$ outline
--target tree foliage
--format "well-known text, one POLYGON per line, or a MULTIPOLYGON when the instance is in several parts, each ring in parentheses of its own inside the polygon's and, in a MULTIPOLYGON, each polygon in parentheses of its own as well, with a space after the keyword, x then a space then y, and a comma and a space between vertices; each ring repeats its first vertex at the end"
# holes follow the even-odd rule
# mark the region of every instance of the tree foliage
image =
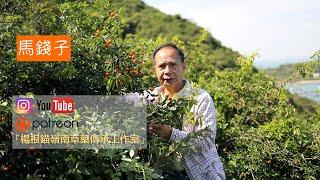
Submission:
MULTIPOLYGON (((159 179, 159 163, 169 159, 175 168, 179 168, 174 158, 178 158, 178 149, 184 144, 167 144, 157 140, 149 142, 149 149, 129 150, 33 150, 12 150, 11 145, 11 111, 12 103, 9 98, 15 94, 25 94, 29 92, 36 94, 114 94, 121 94, 127 92, 139 92, 158 85, 152 71, 152 51, 158 45, 169 41, 175 43, 187 53, 187 62, 186 77, 195 82, 210 93, 214 100, 217 111, 217 135, 216 144, 226 172, 228 179, 320 179, 320 142, 319 125, 320 109, 315 109, 314 113, 302 114, 291 104, 286 91, 272 79, 259 72, 252 66, 254 57, 239 57, 235 60, 238 55, 229 49, 223 47, 207 33, 177 16, 165 16, 158 12, 143 21, 146 12, 155 12, 155 10, 146 6, 141 1, 124 1, 127 9, 119 8, 122 4, 118 2, 100 0, 83 2, 77 1, 21 1, 12 0, 1 3, 2 19, 0 41, 0 134, 1 140, 0 159, 0 176, 6 178, 77 178, 82 179, 94 176, 104 179, 159 179), (72 36, 72 60, 68 63, 20 63, 15 61, 15 37, 20 34, 32 35, 37 34, 66 34, 72 36), (170 32, 171 34, 164 33, 158 36, 158 32, 170 32), (161 22, 158 28, 155 22, 161 22), (177 25, 176 30, 169 29, 177 25), (152 27, 149 32, 147 27, 152 27), (128 13, 133 15, 126 17, 128 13)), ((166 123, 178 126, 174 120, 184 114, 183 101, 167 101, 150 107, 149 121, 154 120, 154 112, 163 111, 157 118, 159 122, 164 119, 166 123)))

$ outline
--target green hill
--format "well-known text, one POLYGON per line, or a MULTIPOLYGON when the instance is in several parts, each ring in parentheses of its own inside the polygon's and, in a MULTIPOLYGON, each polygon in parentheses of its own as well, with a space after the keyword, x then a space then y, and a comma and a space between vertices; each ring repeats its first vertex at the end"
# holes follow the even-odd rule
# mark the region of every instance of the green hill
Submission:
MULTIPOLYGON (((178 15, 167 15, 156 9, 147 5, 143 1, 137 0, 126 0, 122 1, 116 0, 111 3, 116 7, 125 8, 125 12, 127 17, 129 17, 129 25, 125 31, 126 34, 138 34, 144 37, 149 38, 155 38, 161 34, 162 35, 168 38, 171 38, 178 35, 180 39, 186 42, 193 42, 201 36, 201 32, 203 28, 198 26, 194 23, 188 20, 182 18, 178 15)), ((220 41, 211 36, 209 36, 203 43, 203 47, 209 50, 216 57, 214 64, 218 69, 233 68, 237 67, 235 60, 240 54, 237 52, 229 48, 223 46, 220 41)))

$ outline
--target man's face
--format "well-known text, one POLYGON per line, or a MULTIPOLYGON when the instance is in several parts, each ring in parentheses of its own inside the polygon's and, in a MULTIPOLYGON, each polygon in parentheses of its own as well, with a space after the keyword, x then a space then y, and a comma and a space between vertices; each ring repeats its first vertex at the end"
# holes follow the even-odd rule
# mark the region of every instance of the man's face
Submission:
POLYGON ((174 48, 170 47, 164 47, 157 52, 155 56, 155 60, 154 65, 155 70, 158 80, 161 84, 165 86, 165 88, 172 89, 177 91, 181 89, 178 88, 181 88, 182 84, 183 77, 183 73, 185 66, 180 60, 177 52, 174 48))

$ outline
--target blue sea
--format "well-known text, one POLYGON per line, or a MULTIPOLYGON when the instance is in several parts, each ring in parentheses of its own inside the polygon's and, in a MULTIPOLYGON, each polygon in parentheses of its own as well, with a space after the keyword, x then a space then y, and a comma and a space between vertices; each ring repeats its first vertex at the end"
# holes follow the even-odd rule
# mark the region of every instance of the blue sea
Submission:
POLYGON ((319 104, 320 102, 320 82, 314 82, 310 83, 305 83, 301 84, 299 83, 291 84, 289 87, 289 91, 294 94, 295 93, 299 94, 300 96, 304 97, 317 101, 319 104))

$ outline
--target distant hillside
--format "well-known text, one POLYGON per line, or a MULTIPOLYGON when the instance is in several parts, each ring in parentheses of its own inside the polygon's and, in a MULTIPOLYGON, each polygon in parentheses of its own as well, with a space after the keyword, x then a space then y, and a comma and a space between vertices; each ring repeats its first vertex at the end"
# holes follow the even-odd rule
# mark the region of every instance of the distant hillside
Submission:
MULTIPOLYGON (((147 5, 143 2, 139 0, 117 0, 115 1, 111 1, 114 6, 119 7, 125 7, 127 16, 130 20, 128 29, 126 29, 126 33, 130 33, 137 34, 150 38, 154 38, 161 34, 166 37, 170 38, 177 35, 185 42, 191 42, 198 38, 202 29, 204 29, 191 22, 182 18, 178 15, 173 15, 175 16, 165 14, 154 8, 147 5)), ((240 54, 237 52, 225 47, 217 40, 211 36, 203 43, 203 48, 208 48, 211 52, 215 54, 217 58, 215 63, 214 63, 217 67, 217 69, 236 68, 235 60, 240 54)))
POLYGON ((291 73, 292 73, 294 69, 294 65, 292 64, 288 64, 286 65, 282 65, 277 68, 269 68, 262 70, 269 76, 271 76, 276 78, 280 80, 284 80, 289 77, 291 73))
MULTIPOLYGON (((264 69, 263 71, 269 76, 270 76, 274 77, 280 81, 282 81, 288 78, 294 71, 296 66, 300 65, 302 63, 296 63, 298 64, 293 64, 281 65, 280 67, 276 68, 272 68, 264 69)), ((309 79, 320 79, 319 75, 320 73, 320 68, 315 68, 314 71, 314 76, 310 78, 303 78, 300 76, 295 78, 291 80, 293 81, 298 81, 304 79, 304 80, 309 79)))

